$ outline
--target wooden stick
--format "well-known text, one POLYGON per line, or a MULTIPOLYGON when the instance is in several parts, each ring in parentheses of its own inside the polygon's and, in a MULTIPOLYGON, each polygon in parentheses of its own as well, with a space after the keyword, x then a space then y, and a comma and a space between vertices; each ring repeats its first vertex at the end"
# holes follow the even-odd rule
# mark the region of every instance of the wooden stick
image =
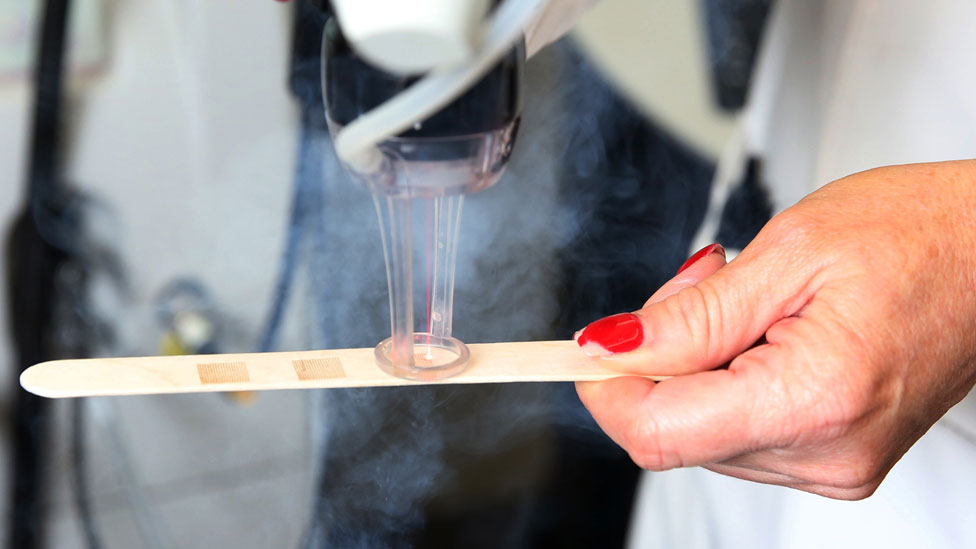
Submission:
POLYGON ((97 396, 260 390, 397 386, 424 384, 459 384, 529 382, 597 381, 624 375, 601 366, 599 360, 585 356, 573 341, 478 344, 469 345, 471 356, 468 369, 456 376, 439 381, 413 381, 387 375, 376 365, 373 348, 292 352, 85 359, 50 361, 33 366, 24 371, 20 379, 23 388, 37 395, 54 398, 97 396))

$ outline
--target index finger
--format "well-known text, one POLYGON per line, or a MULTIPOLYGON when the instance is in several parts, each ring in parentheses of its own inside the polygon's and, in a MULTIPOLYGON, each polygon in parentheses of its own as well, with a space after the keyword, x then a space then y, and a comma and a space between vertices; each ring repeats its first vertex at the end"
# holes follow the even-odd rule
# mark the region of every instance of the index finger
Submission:
POLYGON ((670 297, 686 287, 692 286, 716 272, 726 264, 726 251, 720 244, 715 243, 700 250, 689 258, 673 277, 658 289, 644 304, 644 308, 670 297))

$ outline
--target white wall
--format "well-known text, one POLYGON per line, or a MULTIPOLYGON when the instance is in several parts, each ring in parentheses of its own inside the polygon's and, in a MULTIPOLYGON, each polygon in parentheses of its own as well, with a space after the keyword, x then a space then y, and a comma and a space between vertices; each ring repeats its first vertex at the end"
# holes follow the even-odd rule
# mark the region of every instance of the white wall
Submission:
MULTIPOLYGON (((103 200, 110 212, 96 223, 109 229, 109 240, 124 259, 131 285, 133 310, 117 320, 125 348, 134 353, 155 353, 159 336, 149 306, 152 296, 172 277, 191 273, 204 281, 225 311, 244 322, 244 330, 255 332, 267 306, 281 248, 295 157, 297 111, 286 86, 291 6, 271 1, 207 0, 116 0, 101 2, 108 56, 97 66, 87 60, 73 73, 65 110, 68 114, 66 177, 85 191, 103 200)), ((10 70, 0 82, 0 230, 5 239, 14 213, 21 207, 32 97, 25 74, 10 70)), ((0 296, 0 390, 6 403, 18 388, 8 384, 12 358, 4 292, 0 296)), ((75 16, 99 1, 73 2, 75 16)), ((0 485, 0 509, 8 504, 7 492, 0 485)), ((2 440, 2 452, 10 446, 2 440)))
MULTIPOLYGON (((186 273, 199 274, 231 313, 257 321, 264 307, 278 257, 293 170, 296 133, 295 108, 286 88, 290 7, 275 2, 122 0, 109 5, 107 32, 110 56, 102 68, 73 79, 69 99, 69 143, 66 176, 85 191, 103 199, 110 209, 109 218, 98 223, 117 229, 109 238, 127 262, 136 304, 145 304, 167 279, 186 273)), ((23 80, 8 83, 0 96, 0 215, 7 221, 22 189, 29 96, 23 80)), ((124 325, 130 343, 145 352, 157 336, 148 311, 124 325)))
POLYGON ((704 17, 699 0, 602 0, 576 27, 575 36, 596 62, 604 74, 619 87, 624 94, 646 114, 706 155, 716 158, 731 133, 733 119, 716 108, 712 99, 708 70, 704 17))

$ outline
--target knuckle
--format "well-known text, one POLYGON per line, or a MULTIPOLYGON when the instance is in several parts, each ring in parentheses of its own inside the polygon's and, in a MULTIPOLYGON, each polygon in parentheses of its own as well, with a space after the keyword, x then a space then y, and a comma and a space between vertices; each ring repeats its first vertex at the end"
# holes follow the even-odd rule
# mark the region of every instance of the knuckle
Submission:
MULTIPOLYGON (((779 444, 786 445, 793 443, 807 431, 809 425, 804 425, 804 419, 808 415, 803 413, 803 402, 807 397, 802 387, 798 387, 784 376, 769 376, 766 383, 764 400, 766 406, 769 410, 768 415, 775 414, 775 420, 771 424, 776 426, 773 431, 764 435, 779 444)), ((761 367, 765 363, 761 363, 756 366, 761 367)), ((744 364, 748 368, 748 361, 744 364)))
POLYGON ((849 232, 839 231, 829 225, 832 218, 818 208, 796 206, 773 217, 760 232, 755 239, 762 249, 777 250, 776 257, 781 264, 790 265, 809 276, 813 273, 824 269, 833 268, 838 261, 846 264, 850 258, 859 258, 860 251, 851 248, 859 245, 859 238, 853 238, 849 232))
POLYGON ((624 442, 625 448, 633 461, 640 468, 651 471, 660 472, 674 467, 667 458, 661 442, 660 431, 656 422, 651 418, 645 418, 640 421, 636 421, 631 429, 626 433, 624 442))
POLYGON ((873 495, 880 485, 880 481, 873 481, 848 491, 839 498, 850 501, 863 500, 873 495))
POLYGON ((811 241, 822 231, 823 222, 813 215, 809 215, 795 207, 787 210, 773 217, 760 232, 757 238, 772 241, 779 245, 786 243, 803 243, 811 241))
POLYGON ((704 360, 711 356, 716 343, 713 339, 722 333, 722 321, 721 300, 716 297, 713 289, 706 281, 697 285, 688 287, 680 291, 672 302, 674 309, 672 314, 680 320, 679 324, 685 332, 689 344, 688 349, 699 354, 696 358, 704 360))
POLYGON ((856 494, 867 492, 866 497, 876 489, 884 472, 882 461, 875 452, 862 451, 852 456, 847 465, 828 484, 834 487, 856 494))
POLYGON ((818 438, 839 439, 850 435, 851 431, 867 413, 868 405, 862 396, 840 396, 814 401, 814 395, 810 395, 807 400, 811 400, 806 407, 810 410, 800 416, 805 418, 803 430, 818 438))
POLYGON ((654 456, 653 454, 637 453, 632 451, 629 454, 633 462, 641 469, 653 472, 662 472, 667 470, 659 458, 661 456, 654 456))
POLYGON ((836 487, 828 485, 818 485, 807 488, 800 488, 806 491, 825 497, 836 500, 849 501, 856 501, 865 499, 873 495, 880 485, 880 481, 849 489, 836 487))
MULTIPOLYGON (((871 387, 866 391, 863 384, 843 379, 837 379, 833 393, 824 391, 819 387, 811 391, 808 407, 811 411, 812 422, 809 426, 812 432, 821 437, 836 440, 846 439, 856 440, 859 431, 884 408, 880 393, 880 388, 871 387)), ((859 452, 858 457, 874 461, 867 452, 859 452)))
POLYGON ((866 387, 861 380, 852 379, 844 364, 850 364, 848 360, 834 361, 826 357, 820 361, 810 360, 800 362, 802 375, 794 378, 788 384, 785 379, 778 383, 772 383, 785 397, 780 399, 784 406, 788 405, 799 435, 812 440, 856 440, 857 431, 879 410, 879 396, 872 386, 866 387))

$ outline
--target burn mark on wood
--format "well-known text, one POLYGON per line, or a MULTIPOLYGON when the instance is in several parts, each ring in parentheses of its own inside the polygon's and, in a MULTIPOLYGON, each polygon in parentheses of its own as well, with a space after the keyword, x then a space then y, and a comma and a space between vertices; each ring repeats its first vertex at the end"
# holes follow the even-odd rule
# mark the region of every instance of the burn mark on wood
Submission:
POLYGON ((292 364, 297 375, 300 380, 334 379, 347 377, 340 360, 334 357, 326 357, 328 358, 316 359, 293 360, 292 364))
POLYGON ((206 384, 233 383, 238 382, 248 382, 250 381, 245 362, 224 362, 222 363, 201 363, 197 365, 198 373, 201 383, 206 384))

